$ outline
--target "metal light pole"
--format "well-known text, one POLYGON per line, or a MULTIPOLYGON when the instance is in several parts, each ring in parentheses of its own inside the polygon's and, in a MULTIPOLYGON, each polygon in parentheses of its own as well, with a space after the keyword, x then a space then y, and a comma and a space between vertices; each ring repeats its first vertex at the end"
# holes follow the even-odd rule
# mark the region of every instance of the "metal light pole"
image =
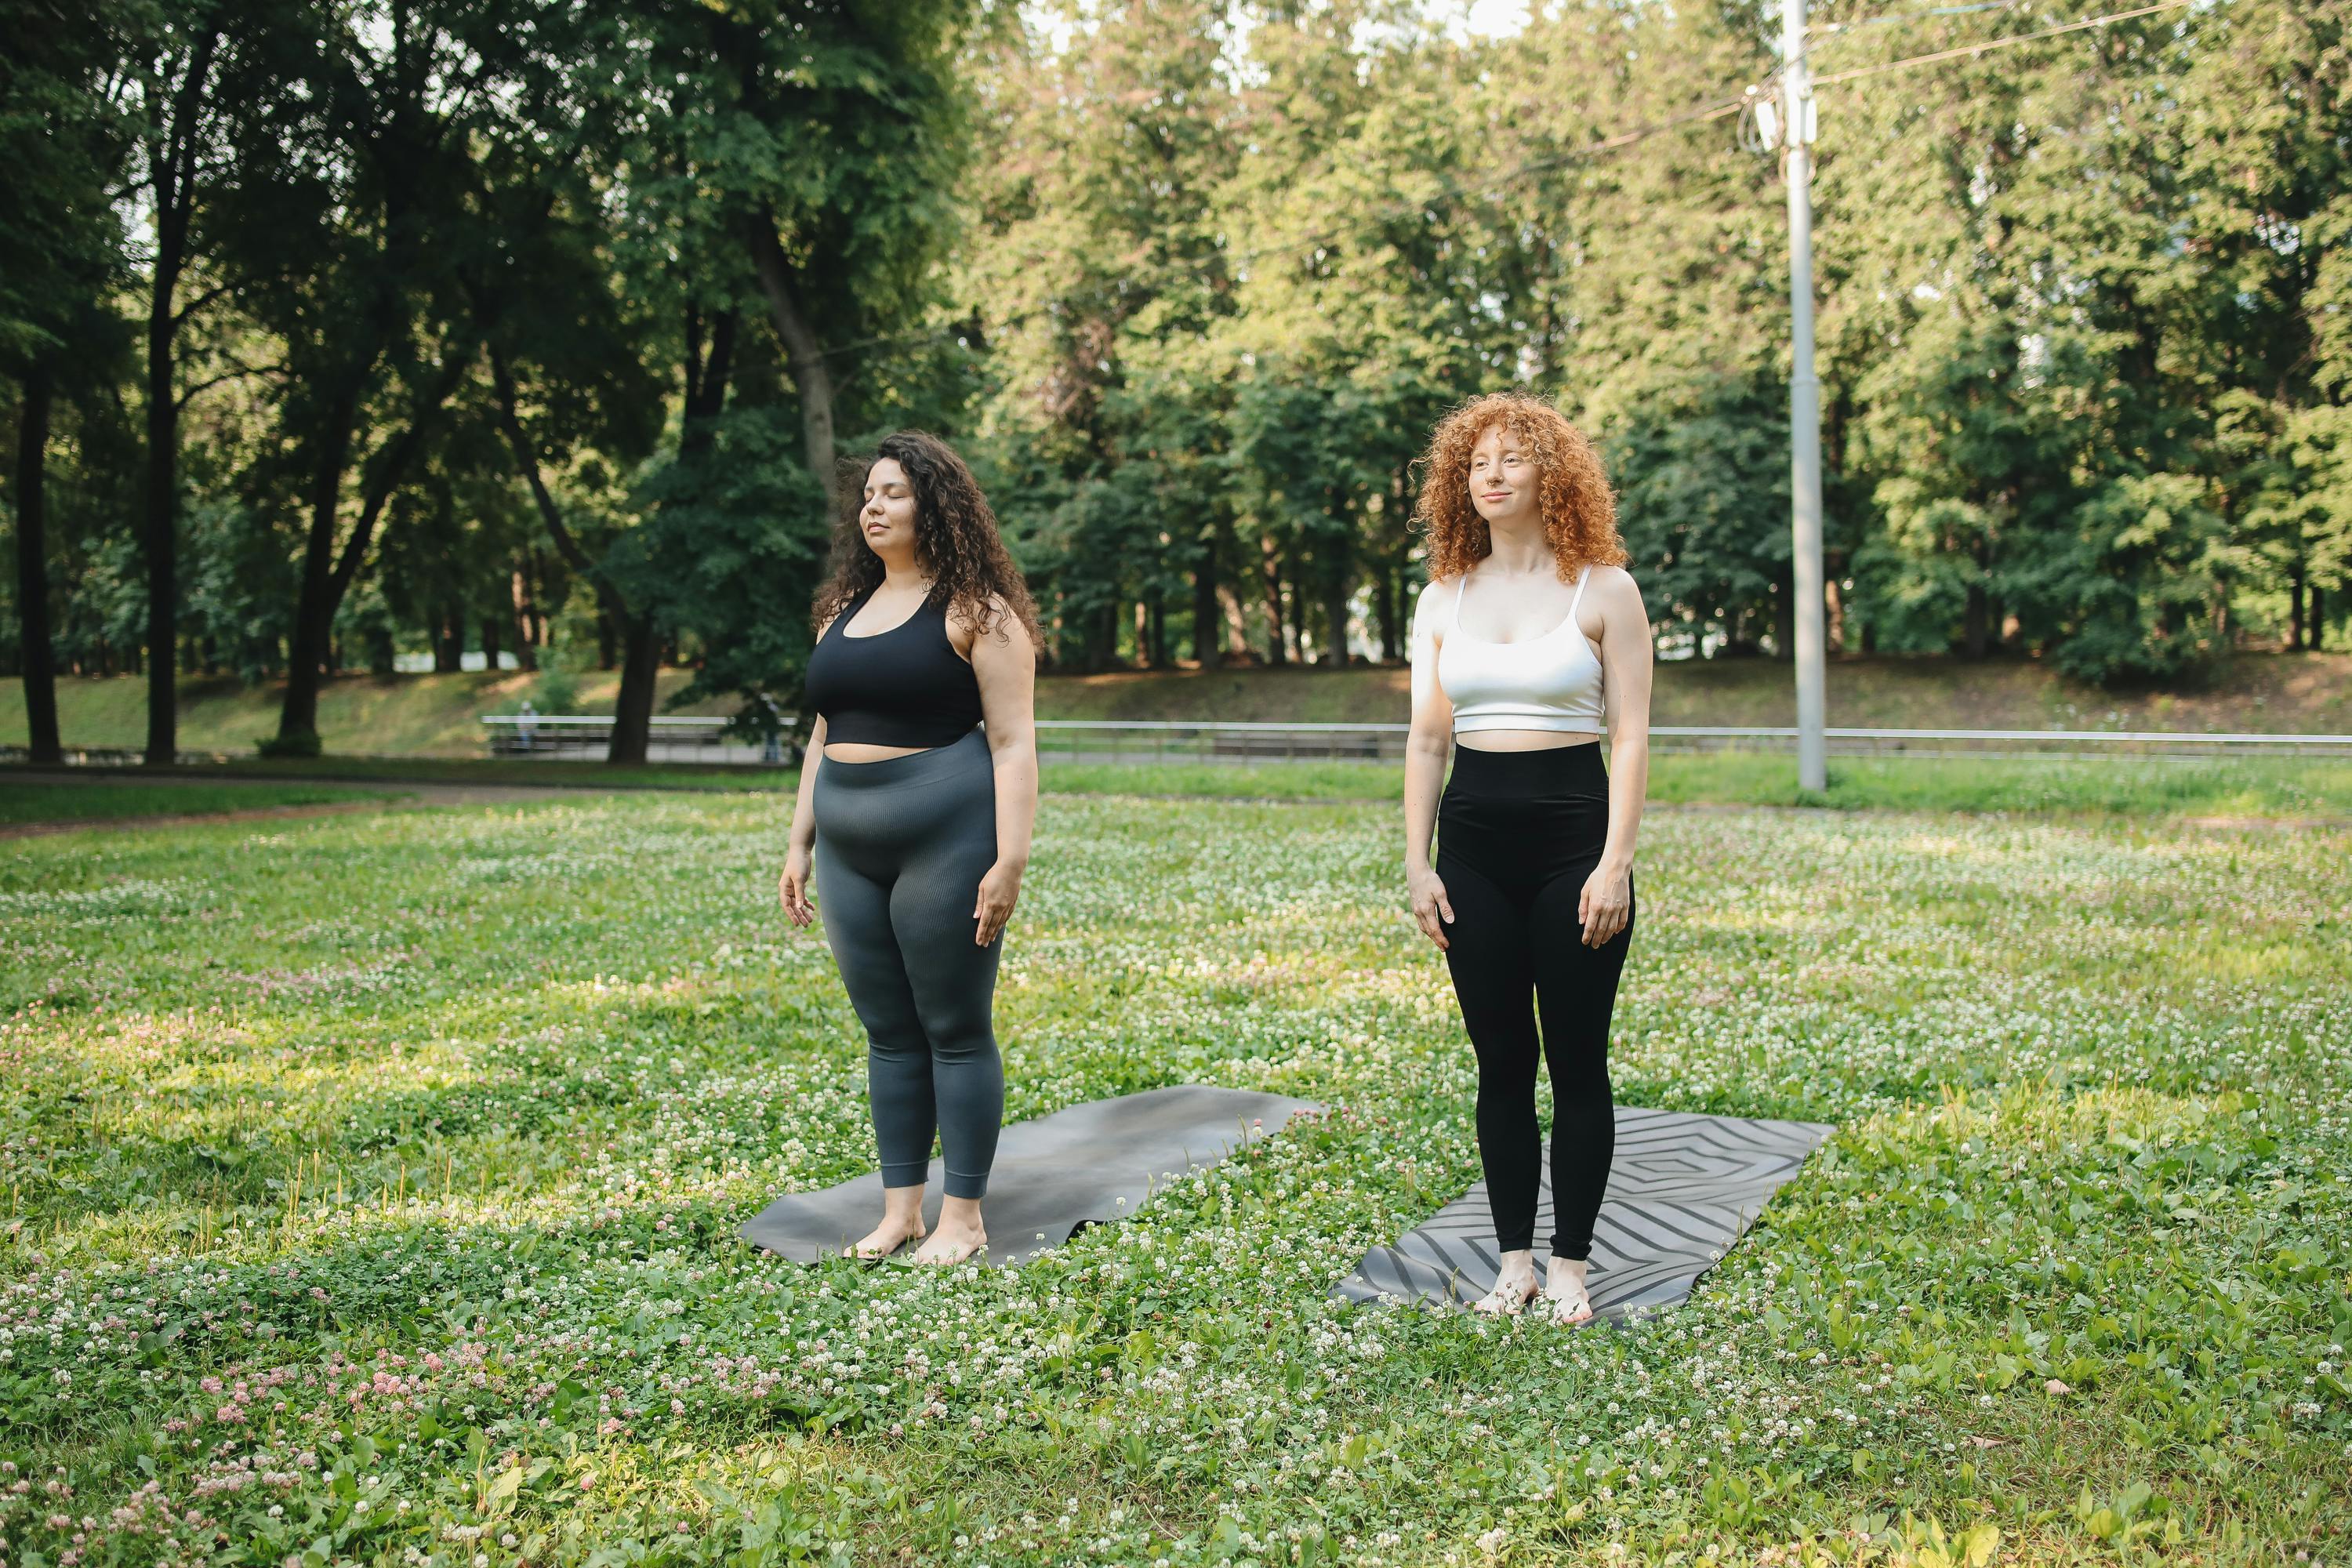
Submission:
POLYGON ((1790 388, 1791 428, 1793 617, 1801 789, 1825 790, 1825 630, 1820 465, 1819 386, 1815 373, 1810 183, 1815 121, 1805 41, 1805 0, 1782 0, 1784 68, 1781 84, 1790 232, 1792 363, 1790 388))

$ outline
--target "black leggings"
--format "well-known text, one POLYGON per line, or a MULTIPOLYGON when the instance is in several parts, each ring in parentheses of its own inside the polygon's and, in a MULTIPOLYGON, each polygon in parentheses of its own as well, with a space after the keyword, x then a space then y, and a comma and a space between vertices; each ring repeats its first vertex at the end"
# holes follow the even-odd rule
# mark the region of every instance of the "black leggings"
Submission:
POLYGON ((1454 911, 1446 957, 1479 1068, 1476 1126, 1499 1250, 1531 1250, 1538 1196, 1541 1142, 1535 1105, 1538 1005, 1542 1022, 1541 1048, 1555 1096, 1551 1161, 1555 1257, 1587 1259, 1613 1152, 1613 1108, 1607 1063, 1610 1023, 1633 921, 1599 949, 1582 945, 1579 897, 1604 847, 1609 816, 1608 779, 1597 742, 1514 753, 1459 748, 1441 805, 1435 867, 1454 911))
POLYGON ((950 745, 870 763, 820 762, 813 795, 815 872, 825 931, 854 1007, 868 1034, 870 1099, 885 1187, 924 1185, 936 1130, 947 1196, 974 1199, 984 1197, 999 1134, 1003 1096, 1002 1068, 992 1028, 992 1001, 1003 934, 984 947, 975 944, 977 889, 996 857, 993 771, 984 735, 977 729, 950 745))

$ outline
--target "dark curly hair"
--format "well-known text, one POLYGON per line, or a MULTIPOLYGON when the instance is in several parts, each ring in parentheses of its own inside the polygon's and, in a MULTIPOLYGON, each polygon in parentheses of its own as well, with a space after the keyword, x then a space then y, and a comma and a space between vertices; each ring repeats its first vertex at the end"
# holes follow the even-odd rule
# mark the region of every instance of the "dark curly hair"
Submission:
POLYGON ((1586 563, 1622 566, 1630 560, 1617 526, 1614 494, 1596 449, 1549 402, 1524 393, 1485 395, 1464 403, 1441 420, 1417 465, 1423 472, 1414 519, 1426 535, 1425 565, 1432 581, 1448 580, 1465 573, 1493 552, 1490 530, 1471 501, 1468 477, 1472 449, 1486 430, 1499 426, 1517 439, 1537 466, 1539 512, 1561 581, 1570 581, 1586 563))
POLYGON ((966 464, 946 442, 924 431, 904 430, 887 436, 871 455, 842 460, 836 477, 836 512, 827 580, 815 595, 813 620, 819 626, 884 579, 885 565, 867 544, 858 522, 866 479, 875 463, 886 458, 896 460, 908 475, 915 505, 917 564, 934 579, 927 603, 941 606, 983 633, 999 632, 1007 613, 1027 630, 1034 647, 1043 647, 1043 638, 1033 598, 1004 542, 992 510, 966 464))

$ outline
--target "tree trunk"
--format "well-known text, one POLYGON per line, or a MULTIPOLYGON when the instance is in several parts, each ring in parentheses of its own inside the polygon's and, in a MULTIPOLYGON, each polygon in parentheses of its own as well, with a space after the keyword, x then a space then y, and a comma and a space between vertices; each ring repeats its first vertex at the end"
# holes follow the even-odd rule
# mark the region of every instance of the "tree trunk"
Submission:
POLYGON ((1968 587, 1964 624, 1964 646, 1966 657, 1972 660, 1984 658, 1988 648, 1991 616, 1989 595, 1981 582, 1971 582, 1968 587))
POLYGON ((2309 647, 2315 652, 2325 651, 2326 623, 2325 618, 2325 595, 2322 589, 2314 584, 2309 591, 2309 647))
POLYGON ((55 693, 55 659, 49 623, 49 591, 47 568, 45 477, 52 402, 51 377, 47 366, 37 365, 24 378, 16 473, 17 500, 16 534, 18 615, 21 637, 22 680, 28 734, 28 760, 35 764, 60 764, 62 754, 55 693))
POLYGON ((1215 540, 1213 533, 1202 539, 1194 563, 1192 628, 1195 660, 1203 670, 1218 668, 1221 661, 1223 637, 1217 588, 1215 540))
POLYGON ((179 404, 174 370, 177 282, 185 264, 196 177, 197 129, 221 33, 214 27, 197 36, 191 44, 185 75, 173 93, 171 112, 161 140, 148 142, 147 167, 154 225, 153 270, 148 300, 145 493, 141 539, 147 569, 148 719, 144 762, 150 767, 170 767, 176 760, 176 468, 179 404))
POLYGON ((1349 599, 1352 588, 1352 571, 1344 544, 1335 544, 1336 559, 1326 580, 1324 615, 1330 643, 1321 662, 1329 668, 1345 668, 1349 662, 1349 599))
POLYGON ((509 585, 516 626, 518 668, 524 672, 535 671, 538 667, 533 602, 525 569, 518 566, 511 573, 509 585))
POLYGON ((1307 662, 1308 644, 1307 616, 1307 595, 1303 574, 1294 559, 1291 572, 1287 574, 1290 641, 1289 651, 1296 661, 1302 664, 1307 662))
POLYGON ((460 673, 462 667, 465 614, 462 605, 453 602, 444 605, 436 619, 434 630, 435 673, 439 674, 460 673))
POLYGON ((1097 671, 1116 668, 1119 661, 1119 622, 1123 603, 1115 597, 1104 609, 1097 622, 1094 643, 1089 654, 1088 668, 1097 671))
MULTIPOLYGON (((535 453, 520 422, 515 384, 504 356, 492 350, 491 368, 500 425, 555 548, 572 568, 591 582, 599 598, 598 632, 604 668, 611 668, 616 627, 623 643, 621 680, 606 763, 615 765, 642 765, 646 760, 661 644, 658 627, 650 613, 632 612, 618 586, 586 554, 546 486, 535 453)), ((701 352, 698 319, 689 313, 681 459, 707 451, 710 439, 709 421, 724 405, 737 316, 730 310, 719 317, 707 359, 701 352)))
POLYGON ((502 637, 502 617, 494 614, 481 616, 479 630, 481 647, 485 660, 485 672, 494 674, 499 672, 502 637))
POLYGON ((763 205, 752 220, 751 246, 757 275, 769 305, 772 321, 785 349, 801 408, 804 459, 817 486, 829 497, 835 476, 834 387, 820 340, 804 317, 789 259, 784 255, 772 214, 763 205))
POLYGON ((147 637, 153 653, 148 686, 145 763, 150 767, 170 767, 176 757, 176 450, 178 404, 173 368, 174 297, 179 258, 169 247, 159 247, 148 329, 145 487, 142 542, 147 572, 147 637))
POLYGON ((624 628, 625 653, 607 763, 615 765, 639 766, 647 763, 651 719, 656 696, 659 646, 658 629, 649 616, 627 616, 624 628))
POLYGON ((1220 584, 1216 596, 1224 620, 1224 658, 1244 659, 1249 656, 1245 614, 1236 587, 1220 584))
POLYGON ((2305 566, 2301 560, 2297 560, 2292 569, 2290 589, 2290 618, 2288 651, 2301 651, 2305 646, 2304 622, 2305 594, 2305 566))
POLYGON ((596 618, 596 627, 599 655, 598 669, 608 671, 616 668, 616 640, 614 625, 610 612, 600 605, 596 618))
POLYGON ((296 613, 289 642, 286 691, 281 707, 278 740, 293 743, 304 737, 315 738, 320 674, 334 606, 326 602, 331 582, 335 523, 358 398, 357 387, 345 387, 331 404, 313 463, 309 499, 310 515, 296 613))
POLYGON ((1400 645, 1395 592, 1398 574, 1393 567, 1383 564, 1372 581, 1375 617, 1380 637, 1381 661, 1387 662, 1398 659, 1400 645))
POLYGON ((333 547, 342 479, 349 462, 361 386, 372 372, 377 351, 371 349, 331 405, 310 483, 310 518, 278 734, 279 742, 315 743, 317 697, 334 615, 364 562, 380 516, 427 437, 434 421, 471 367, 478 342, 463 355, 448 354, 437 381, 422 395, 407 426, 379 454, 375 473, 368 478, 359 517, 339 556, 333 547))
POLYGON ((1269 630, 1268 664, 1278 668, 1286 663, 1286 620, 1281 583, 1280 558, 1270 540, 1263 542, 1262 581, 1269 630))

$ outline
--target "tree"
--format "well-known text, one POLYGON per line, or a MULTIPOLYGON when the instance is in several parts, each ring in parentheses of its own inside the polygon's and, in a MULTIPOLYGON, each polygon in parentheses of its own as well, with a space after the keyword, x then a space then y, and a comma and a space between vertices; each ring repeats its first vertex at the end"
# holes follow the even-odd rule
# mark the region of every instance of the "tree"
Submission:
POLYGON ((0 367, 18 384, 18 427, 14 469, 16 607, 31 761, 56 763, 63 758, 55 695, 55 651, 51 629, 47 476, 53 417, 59 390, 88 391, 118 365, 119 335, 110 331, 102 299, 120 276, 120 259, 110 239, 107 187, 125 144, 125 128, 115 116, 89 112, 114 57, 111 13, 101 12, 100 26, 62 25, 49 13, 29 15, 0 74, 0 162, 10 170, 12 200, 0 205, 0 367))
POLYGON ((496 165, 481 147, 538 128, 543 77, 523 68, 542 37, 562 33, 555 8, 520 4, 492 12, 454 3, 341 10, 307 47, 312 114, 257 144, 240 215, 255 311, 284 343, 289 372, 279 405, 286 442, 303 468, 305 537, 276 750, 299 755, 317 752, 316 710, 338 607, 364 566, 387 507, 443 427, 447 405, 472 375, 488 324, 477 318, 465 276, 498 249, 501 229, 522 216, 486 177, 496 165), (346 486, 357 475, 356 510, 345 525, 346 486))
POLYGON ((1167 606, 1191 574, 1197 584, 1191 616, 1195 650, 1215 646, 1215 581, 1233 516, 1219 485, 1234 365, 1205 335, 1232 305, 1224 216, 1216 204, 1239 159, 1239 101, 1221 61, 1230 36, 1223 6, 1193 4, 1113 6, 1079 19, 1068 50, 1056 59, 1034 30, 994 58, 992 143, 1006 150, 979 198, 987 243, 975 257, 963 287, 987 302, 996 388, 988 416, 992 471, 1024 475, 1027 482, 1000 498, 1000 512, 1048 613, 1053 654, 1090 668, 1118 658, 1127 605, 1143 608, 1138 657, 1166 656, 1167 606))

